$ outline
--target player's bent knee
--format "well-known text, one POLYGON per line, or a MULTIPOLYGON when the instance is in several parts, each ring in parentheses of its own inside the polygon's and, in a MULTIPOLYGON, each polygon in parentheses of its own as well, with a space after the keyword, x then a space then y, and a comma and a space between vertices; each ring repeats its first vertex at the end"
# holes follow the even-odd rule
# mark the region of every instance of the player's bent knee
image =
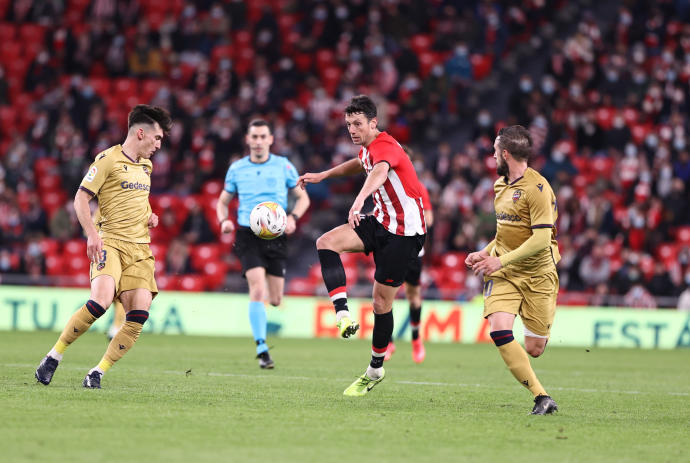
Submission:
POLYGON ((112 303, 114 298, 110 295, 106 295, 92 292, 89 299, 97 303, 106 310, 109 308, 112 303))
POLYGON ((316 246, 317 250, 326 249, 332 249, 334 243, 328 233, 325 234, 320 236, 316 241, 316 246))
POLYGON ((280 305, 282 301, 282 297, 279 296, 277 297, 274 296, 269 299, 269 303, 273 306, 276 307, 280 305))

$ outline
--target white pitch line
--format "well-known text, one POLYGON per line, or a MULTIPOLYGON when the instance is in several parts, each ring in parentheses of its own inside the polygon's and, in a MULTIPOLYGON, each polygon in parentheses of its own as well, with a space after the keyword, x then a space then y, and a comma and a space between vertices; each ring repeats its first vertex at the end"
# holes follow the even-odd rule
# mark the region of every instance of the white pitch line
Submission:
MULTIPOLYGON (((212 372, 193 374, 192 375, 223 377, 274 379, 309 381, 331 381, 335 382, 348 381, 350 378, 330 378, 295 376, 282 376, 278 374, 247 374, 212 372)), ((392 383, 405 385, 422 386, 457 387, 464 388, 489 388, 496 389, 497 387, 485 385, 477 383, 473 384, 461 383, 429 382, 421 381, 396 380, 392 383)), ((608 389, 604 390, 590 388, 549 387, 550 390, 592 393, 606 393, 640 395, 644 395, 659 394, 655 391, 617 390, 608 389)), ((2 366, 20 368, 35 368, 34 364, 11 364, 2 364, 2 366)), ((164 370, 160 373, 181 376, 186 375, 185 371, 164 370)), ((675 396, 690 396, 690 392, 665 392, 665 394, 675 396)), ((83 370, 83 368, 75 367, 63 367, 63 369, 74 370, 83 370)), ((151 369, 134 369, 151 373, 151 369)), ((503 386, 497 389, 505 389, 503 386)))

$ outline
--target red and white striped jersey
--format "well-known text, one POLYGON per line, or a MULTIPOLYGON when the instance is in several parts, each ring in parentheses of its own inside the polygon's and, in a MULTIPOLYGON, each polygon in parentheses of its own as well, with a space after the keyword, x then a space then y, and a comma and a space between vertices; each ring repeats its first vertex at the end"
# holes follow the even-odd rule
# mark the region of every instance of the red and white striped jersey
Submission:
POLYGON ((380 162, 387 162, 390 167, 386 181, 372 196, 375 206, 372 214, 389 232, 398 235, 411 236, 425 234, 426 230, 422 200, 422 187, 411 161, 396 140, 385 132, 381 132, 367 147, 361 147, 358 157, 365 171, 369 174, 375 165, 380 162))

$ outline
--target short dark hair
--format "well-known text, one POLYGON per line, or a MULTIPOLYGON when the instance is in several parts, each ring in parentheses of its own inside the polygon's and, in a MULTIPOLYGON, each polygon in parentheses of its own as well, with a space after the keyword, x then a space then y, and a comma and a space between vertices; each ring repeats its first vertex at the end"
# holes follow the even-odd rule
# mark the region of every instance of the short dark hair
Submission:
POLYGON ((172 126, 172 120, 168 111, 160 107, 143 104, 138 104, 130 112, 128 116, 128 129, 137 124, 146 124, 153 125, 157 122, 165 134, 169 132, 172 126))
POLYGON ((351 115, 360 113, 364 114, 367 120, 371 120, 377 116, 377 109, 375 104, 371 98, 365 95, 360 95, 352 97, 349 105, 345 109, 345 115, 351 115))
POLYGON ((272 134, 271 126, 270 125, 266 120, 260 119, 253 119, 248 125, 247 131, 248 133, 252 126, 253 127, 267 127, 269 131, 269 134, 272 134))
POLYGON ((533 145, 530 133, 526 128, 520 125, 514 125, 501 128, 498 133, 499 138, 498 145, 499 149, 508 151, 516 160, 524 161, 528 160, 531 155, 533 145))

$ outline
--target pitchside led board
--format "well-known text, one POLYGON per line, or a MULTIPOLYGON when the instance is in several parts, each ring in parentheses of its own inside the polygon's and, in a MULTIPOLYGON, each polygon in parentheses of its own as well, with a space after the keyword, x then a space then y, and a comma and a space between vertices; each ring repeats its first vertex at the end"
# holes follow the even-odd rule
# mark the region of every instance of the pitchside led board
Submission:
MULTIPOLYGON (((642 310, 611 308, 559 307, 549 342, 550 346, 617 347, 673 349, 690 347, 690 313, 671 310, 642 310)), ((175 335, 251 336, 250 326, 247 320, 248 295, 216 293, 163 292, 154 300, 149 319, 144 328, 145 332, 175 335)), ((0 330, 41 330, 60 331, 73 312, 84 303, 88 290, 9 286, 0 286, 0 330)), ((470 303, 443 301, 425 301, 422 322, 422 338, 432 342, 489 343, 488 325, 482 317, 482 302, 480 298, 470 303)), ((336 337, 335 319, 332 305, 327 298, 286 297, 279 308, 267 308, 269 336, 305 338, 316 337, 336 337)), ((350 299, 349 304, 356 319, 360 321, 361 327, 357 337, 370 339, 373 327, 373 314, 370 300, 350 299)), ((394 336, 409 339, 408 307, 405 300, 398 300, 393 308, 396 320, 394 336)), ((112 309, 91 328, 104 332, 112 320, 112 309)), ((516 338, 522 339, 522 326, 518 320, 515 327, 516 338)))

